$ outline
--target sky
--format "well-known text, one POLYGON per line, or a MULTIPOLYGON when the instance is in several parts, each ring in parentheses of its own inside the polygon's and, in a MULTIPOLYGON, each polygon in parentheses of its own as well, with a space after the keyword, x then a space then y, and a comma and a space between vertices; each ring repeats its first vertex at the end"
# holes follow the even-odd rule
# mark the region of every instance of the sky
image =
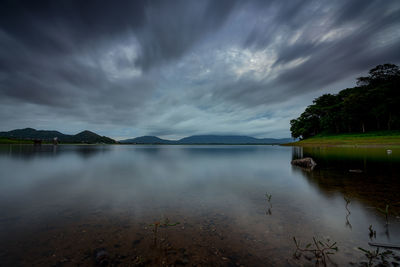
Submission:
POLYGON ((172 139, 201 134, 247 135, 257 137, 290 137, 290 120, 298 117, 315 98, 325 93, 336 93, 342 89, 355 86, 355 79, 368 73, 374 66, 385 63, 400 64, 400 0, 373 1, 357 0, 319 1, 275 0, 245 1, 223 0, 142 1, 62 0, 34 1, 2 0, 0 6, 0 131, 31 127, 37 129, 57 130, 71 135, 87 129, 119 140, 144 135, 152 135, 172 139))

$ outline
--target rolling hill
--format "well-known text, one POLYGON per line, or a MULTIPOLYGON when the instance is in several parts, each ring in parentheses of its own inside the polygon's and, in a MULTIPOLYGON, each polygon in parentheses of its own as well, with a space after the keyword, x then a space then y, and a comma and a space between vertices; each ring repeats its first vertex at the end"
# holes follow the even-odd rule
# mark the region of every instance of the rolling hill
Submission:
POLYGON ((26 128, 24 129, 19 129, 6 132, 0 132, 0 137, 15 140, 33 140, 38 139, 47 142, 52 142, 55 137, 57 137, 60 143, 81 143, 92 144, 101 143, 112 144, 116 143, 127 144, 174 144, 178 145, 183 144, 236 144, 240 145, 245 144, 280 144, 293 142, 293 139, 289 138, 283 138, 279 139, 271 138, 256 138, 247 136, 235 135, 196 135, 183 138, 179 140, 168 140, 159 138, 155 136, 144 136, 123 140, 117 142, 109 137, 101 136, 93 132, 86 130, 74 135, 63 134, 63 133, 56 131, 40 130, 36 130, 32 128, 26 128))
POLYGON ((86 143, 90 144, 97 143, 103 143, 112 144, 117 142, 110 138, 103 136, 97 134, 86 130, 79 133, 75 135, 68 135, 57 131, 37 130, 30 128, 26 128, 24 129, 19 129, 6 132, 0 132, 0 137, 10 138, 11 139, 28 140, 32 140, 39 139, 45 141, 51 142, 55 137, 59 139, 57 140, 62 143, 86 143))
POLYGON ((293 139, 289 138, 276 139, 272 138, 266 138, 260 139, 252 137, 247 136, 231 135, 197 135, 186 137, 176 141, 163 139, 153 136, 145 136, 129 139, 119 141, 120 143, 129 144, 280 144, 284 143, 293 142, 293 139))
POLYGON ((123 140, 119 141, 120 143, 131 144, 174 144, 176 141, 165 140, 157 137, 155 136, 140 136, 142 137, 138 137, 130 139, 123 140))

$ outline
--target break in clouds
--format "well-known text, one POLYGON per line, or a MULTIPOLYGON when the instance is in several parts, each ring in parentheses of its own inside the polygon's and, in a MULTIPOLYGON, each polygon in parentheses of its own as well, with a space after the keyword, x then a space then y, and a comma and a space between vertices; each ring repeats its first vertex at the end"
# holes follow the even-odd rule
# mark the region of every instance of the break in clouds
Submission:
POLYGON ((53 129, 68 133, 74 133, 87 129, 116 138, 152 135, 169 138, 176 138, 196 134, 243 134, 258 137, 289 137, 289 120, 297 117, 312 100, 323 93, 334 93, 341 89, 354 86, 356 77, 366 75, 367 71, 376 65, 389 62, 400 64, 400 2, 396 0, 376 1, 222 1, 22 1, 10 0, 0 3, 0 130, 30 127, 38 129, 53 129))

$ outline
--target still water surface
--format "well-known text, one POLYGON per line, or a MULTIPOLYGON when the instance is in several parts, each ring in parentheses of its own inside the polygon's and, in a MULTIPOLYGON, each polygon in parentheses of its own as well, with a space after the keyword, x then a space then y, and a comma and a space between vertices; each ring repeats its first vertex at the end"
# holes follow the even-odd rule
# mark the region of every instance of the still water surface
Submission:
POLYGON ((366 258, 357 247, 372 249, 367 242, 400 243, 400 148, 394 148, 388 155, 385 148, 299 148, 272 146, 83 146, 65 145, 55 146, 5 145, 0 147, 0 266, 91 266, 96 264, 130 266, 140 265, 255 266, 292 266, 315 263, 311 257, 298 259, 292 258, 295 248, 293 237, 306 245, 314 237, 321 240, 328 238, 337 242, 339 251, 330 258, 338 265, 365 262, 366 258), (312 172, 291 166, 291 159, 311 155, 319 165, 312 172), (389 204, 389 227, 386 226, 385 216, 378 211, 378 207, 384 209, 389 204), (154 224, 164 223, 168 218, 170 226, 158 227, 156 234, 154 224), (370 238, 368 228, 371 224, 376 233, 376 238, 370 238), (345 197, 350 199, 347 212, 345 197), (266 193, 272 196, 268 203, 266 193))

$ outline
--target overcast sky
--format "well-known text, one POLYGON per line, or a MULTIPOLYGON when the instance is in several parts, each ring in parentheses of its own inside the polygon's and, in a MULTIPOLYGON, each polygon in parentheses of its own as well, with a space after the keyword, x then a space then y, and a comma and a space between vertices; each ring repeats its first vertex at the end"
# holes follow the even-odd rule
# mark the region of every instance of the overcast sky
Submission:
POLYGON ((258 137, 290 137, 289 120, 296 118, 313 99, 324 93, 335 93, 344 88, 354 86, 356 77, 365 76, 369 69, 379 64, 400 62, 400 0, 282 1, 183 0, 179 1, 61 1, 32 1, 2 0, 0 6, 0 131, 29 127, 37 129, 50 129, 72 134, 88 129, 118 139, 147 135, 152 135, 173 139, 196 134, 240 134, 258 137))

